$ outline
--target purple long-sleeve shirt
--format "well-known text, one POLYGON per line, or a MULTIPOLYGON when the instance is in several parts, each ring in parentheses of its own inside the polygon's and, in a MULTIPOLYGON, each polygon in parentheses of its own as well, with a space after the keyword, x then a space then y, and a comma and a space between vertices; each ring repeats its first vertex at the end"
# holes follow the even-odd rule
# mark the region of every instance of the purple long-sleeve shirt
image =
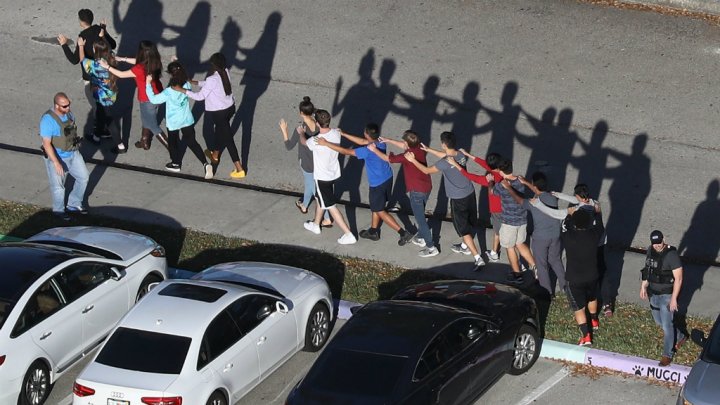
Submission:
MULTIPOLYGON (((201 87, 199 92, 187 91, 186 95, 196 101, 205 100, 205 111, 218 111, 226 109, 234 104, 234 98, 232 94, 226 96, 221 77, 218 72, 216 72, 204 81, 199 81, 198 84, 201 87)), ((229 79, 229 73, 227 69, 228 77, 229 79)))

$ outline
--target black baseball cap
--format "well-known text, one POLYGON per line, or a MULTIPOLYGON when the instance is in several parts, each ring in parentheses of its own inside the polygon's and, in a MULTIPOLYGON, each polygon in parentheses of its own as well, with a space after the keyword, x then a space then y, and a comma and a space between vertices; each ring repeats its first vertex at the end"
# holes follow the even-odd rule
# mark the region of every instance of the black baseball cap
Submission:
POLYGON ((651 244, 658 244, 663 243, 664 236, 661 231, 657 230, 655 230, 651 232, 650 236, 651 244))

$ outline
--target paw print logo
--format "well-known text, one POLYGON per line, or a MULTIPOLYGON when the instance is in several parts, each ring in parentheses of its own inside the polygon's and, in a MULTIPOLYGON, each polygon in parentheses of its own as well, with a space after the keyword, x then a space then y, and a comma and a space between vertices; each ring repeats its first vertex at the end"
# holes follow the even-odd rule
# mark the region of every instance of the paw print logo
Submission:
POLYGON ((641 376, 643 371, 643 369, 641 366, 637 365, 635 365, 632 369, 632 370, 636 376, 641 376))

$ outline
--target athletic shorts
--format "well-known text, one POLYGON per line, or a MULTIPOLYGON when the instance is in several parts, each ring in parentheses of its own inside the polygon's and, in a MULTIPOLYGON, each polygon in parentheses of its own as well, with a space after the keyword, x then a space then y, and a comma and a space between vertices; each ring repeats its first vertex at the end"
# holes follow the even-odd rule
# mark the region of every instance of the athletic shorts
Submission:
POLYGON ((380 212, 384 211, 391 195, 392 189, 392 177, 383 183, 377 186, 369 188, 369 202, 370 208, 372 212, 380 212))
POLYGON ((458 236, 472 235, 477 226, 478 220, 475 192, 474 191, 466 197, 459 199, 450 199, 451 209, 453 224, 458 236))
POLYGON ((511 248, 517 245, 517 244, 524 243, 526 239, 526 224, 515 226, 502 223, 500 227, 499 234, 500 241, 500 245, 505 248, 511 248))
POLYGON ((337 201, 334 192, 334 180, 330 181, 315 180, 316 186, 316 197, 321 208, 328 209, 334 207, 337 201))
POLYGON ((490 220, 494 234, 499 235, 501 225, 502 225, 501 217, 501 213, 490 213, 490 220))
POLYGON ((586 307, 588 303, 597 299, 597 281, 586 283, 575 283, 567 282, 565 289, 569 305, 573 311, 577 311, 586 307))

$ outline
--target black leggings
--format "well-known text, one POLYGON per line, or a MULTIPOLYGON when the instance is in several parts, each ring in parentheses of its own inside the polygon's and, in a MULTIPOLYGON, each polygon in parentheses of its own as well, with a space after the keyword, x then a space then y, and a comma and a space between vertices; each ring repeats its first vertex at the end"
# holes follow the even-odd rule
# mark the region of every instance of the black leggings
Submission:
POLYGON ((207 111, 213 121, 215 129, 215 137, 216 147, 219 152, 226 148, 231 157, 232 161, 236 162, 240 161, 238 151, 233 139, 230 124, 230 120, 236 110, 234 105, 223 110, 213 111, 207 111))
POLYGON ((95 116, 95 126, 94 133, 96 136, 100 136, 109 132, 111 135, 115 145, 119 145, 122 141, 118 116, 115 117, 116 108, 114 105, 110 106, 104 106, 96 101, 95 116))
POLYGON ((198 159, 201 163, 205 164, 208 163, 201 147, 195 139, 195 130, 193 126, 189 126, 179 129, 181 130, 168 130, 168 139, 169 153, 172 162, 182 166, 182 160, 179 148, 179 132, 182 131, 182 139, 188 147, 198 159))

